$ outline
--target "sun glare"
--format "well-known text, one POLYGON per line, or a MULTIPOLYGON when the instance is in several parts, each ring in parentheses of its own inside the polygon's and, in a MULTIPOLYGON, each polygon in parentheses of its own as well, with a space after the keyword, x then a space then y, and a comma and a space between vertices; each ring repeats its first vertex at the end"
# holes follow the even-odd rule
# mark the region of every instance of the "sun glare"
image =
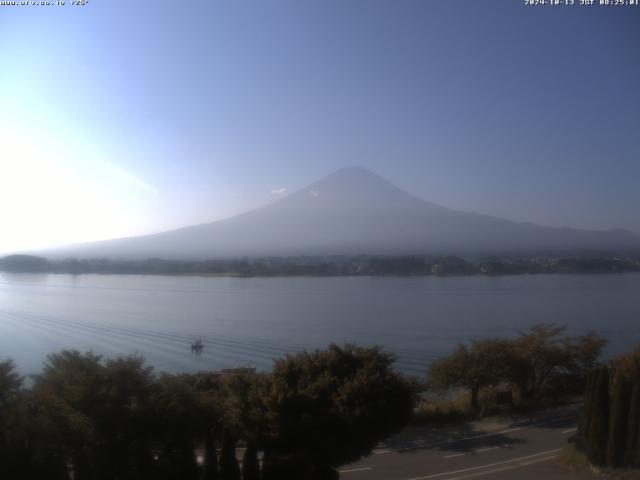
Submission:
POLYGON ((3 234, 0 240, 0 252, 6 252, 45 247, 59 244, 113 237, 119 233, 125 234, 136 212, 136 204, 123 176, 125 172, 109 172, 108 162, 98 158, 96 154, 73 144, 73 139, 40 134, 34 137, 29 130, 0 125, 0 216, 3 220, 3 234))

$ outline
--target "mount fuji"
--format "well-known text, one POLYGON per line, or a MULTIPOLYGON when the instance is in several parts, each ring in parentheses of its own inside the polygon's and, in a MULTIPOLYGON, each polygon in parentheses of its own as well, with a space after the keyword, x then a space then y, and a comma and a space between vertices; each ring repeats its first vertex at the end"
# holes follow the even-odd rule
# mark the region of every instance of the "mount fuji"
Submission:
POLYGON ((357 254, 453 254, 457 255, 516 254, 533 254, 557 252, 615 252, 640 251, 640 236, 628 231, 619 229, 603 231, 545 227, 527 223, 518 223, 492 216, 457 211, 429 202, 402 190, 385 179, 361 167, 350 167, 338 170, 317 182, 265 206, 223 220, 150 235, 72 245, 47 252, 47 256, 84 258, 93 257, 128 259, 162 258, 167 259, 205 259, 244 256, 275 256, 357 254))

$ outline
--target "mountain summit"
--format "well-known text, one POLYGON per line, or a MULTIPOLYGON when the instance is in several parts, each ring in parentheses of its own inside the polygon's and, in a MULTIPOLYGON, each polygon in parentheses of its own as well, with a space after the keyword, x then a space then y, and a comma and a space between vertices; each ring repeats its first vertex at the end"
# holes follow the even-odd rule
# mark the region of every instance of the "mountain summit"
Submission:
POLYGON ((69 246, 51 253, 57 256, 132 258, 201 259, 237 256, 363 254, 499 254, 590 251, 607 252, 640 250, 640 236, 623 230, 597 231, 543 227, 527 223, 517 223, 490 216, 456 211, 424 200, 402 190, 383 178, 362 167, 347 167, 339 170, 311 185, 260 208, 216 222, 150 235, 69 246))

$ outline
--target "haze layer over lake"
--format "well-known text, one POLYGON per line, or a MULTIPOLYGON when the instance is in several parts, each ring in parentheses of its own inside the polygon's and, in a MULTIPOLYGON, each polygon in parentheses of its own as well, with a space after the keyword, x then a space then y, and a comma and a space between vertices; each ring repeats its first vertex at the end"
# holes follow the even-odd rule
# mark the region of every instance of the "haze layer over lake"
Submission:
POLYGON ((379 344, 399 355, 398 368, 407 373, 423 377, 431 360, 448 353, 460 342, 492 336, 515 336, 519 331, 540 322, 565 324, 572 335, 595 329, 611 341, 604 352, 608 357, 631 349, 640 343, 640 274, 598 275, 547 275, 482 277, 211 278, 205 277, 0 274, 0 355, 13 358, 23 374, 38 373, 47 354, 65 348, 94 351, 106 355, 141 354, 158 370, 190 372, 253 364, 260 369, 269 369, 273 358, 304 349, 322 348, 331 342, 354 342, 365 345, 379 344), (195 357, 188 346, 199 337, 205 344, 203 355, 195 357))

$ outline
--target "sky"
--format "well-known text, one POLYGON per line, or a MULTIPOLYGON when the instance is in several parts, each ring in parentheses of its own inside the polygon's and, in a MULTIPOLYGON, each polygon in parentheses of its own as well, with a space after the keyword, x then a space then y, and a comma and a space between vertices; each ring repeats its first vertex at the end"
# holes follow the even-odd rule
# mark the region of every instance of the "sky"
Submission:
POLYGON ((83 7, 67 1, 65 6, 0 6, 0 252, 143 234, 221 219, 282 197, 344 166, 362 165, 424 199, 453 208, 546 225, 596 229, 625 228, 640 233, 640 7, 526 6, 519 0, 472 1, 390 0, 235 0, 153 1, 91 0, 83 7))

